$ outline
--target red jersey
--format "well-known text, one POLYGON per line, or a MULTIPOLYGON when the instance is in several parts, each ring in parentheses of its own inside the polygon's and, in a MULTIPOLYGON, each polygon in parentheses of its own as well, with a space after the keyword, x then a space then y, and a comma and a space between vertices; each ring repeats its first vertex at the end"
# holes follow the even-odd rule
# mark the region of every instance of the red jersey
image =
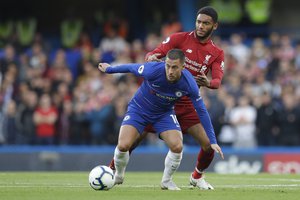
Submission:
MULTIPOLYGON (((183 32, 175 33, 170 36, 163 41, 157 48, 147 54, 146 58, 154 54, 159 53, 158 59, 165 57, 168 51, 175 48, 180 49, 185 53, 185 68, 189 70, 191 74, 195 77, 203 72, 207 75, 210 70, 212 79, 208 88, 215 89, 219 88, 223 76, 224 66, 224 54, 223 50, 216 46, 211 39, 205 43, 201 43, 196 36, 195 31, 191 32, 183 32)), ((185 97, 180 100, 179 104, 184 103, 192 103, 185 97)))
MULTIPOLYGON (((36 126, 36 132, 37 136, 42 137, 47 137, 54 136, 55 132, 55 123, 51 124, 46 123, 42 123, 37 125, 36 126)), ((40 109, 42 108, 37 108, 35 112, 42 116, 46 116, 53 115, 51 114, 57 115, 57 110, 53 107, 49 108, 51 109, 46 110, 40 109)))

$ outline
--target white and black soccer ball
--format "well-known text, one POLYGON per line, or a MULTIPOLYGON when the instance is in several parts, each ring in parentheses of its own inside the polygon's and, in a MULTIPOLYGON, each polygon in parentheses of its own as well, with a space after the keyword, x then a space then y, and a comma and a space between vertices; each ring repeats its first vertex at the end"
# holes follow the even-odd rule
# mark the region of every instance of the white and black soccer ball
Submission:
POLYGON ((99 165, 92 169, 90 173, 89 174, 89 183, 91 187, 95 190, 107 190, 111 189, 114 185, 114 174, 112 169, 108 167, 103 165, 99 165))

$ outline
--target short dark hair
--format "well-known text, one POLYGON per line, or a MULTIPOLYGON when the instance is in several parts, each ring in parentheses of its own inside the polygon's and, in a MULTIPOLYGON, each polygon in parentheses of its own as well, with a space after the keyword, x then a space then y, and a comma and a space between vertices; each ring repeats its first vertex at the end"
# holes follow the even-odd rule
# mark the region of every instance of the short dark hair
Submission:
POLYGON ((167 58, 172 59, 170 60, 174 60, 179 59, 181 63, 184 63, 185 61, 185 56, 184 52, 180 49, 173 49, 169 50, 167 54, 167 58))
POLYGON ((200 14, 204 14, 210 16, 214 22, 214 23, 218 22, 218 15, 217 11, 212 7, 210 6, 207 6, 200 8, 197 13, 197 17, 200 14))

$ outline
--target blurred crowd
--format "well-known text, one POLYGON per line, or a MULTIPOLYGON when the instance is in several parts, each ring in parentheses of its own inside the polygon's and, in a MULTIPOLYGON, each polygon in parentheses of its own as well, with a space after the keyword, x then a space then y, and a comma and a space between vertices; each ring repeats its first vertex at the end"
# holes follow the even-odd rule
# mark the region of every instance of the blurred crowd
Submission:
MULTIPOLYGON (((152 50, 171 32, 177 31, 182 27, 166 25, 162 34, 148 33, 144 40, 137 39, 129 42, 125 39, 124 32, 111 28, 107 28, 105 36, 101 38, 100 43, 95 45, 88 34, 82 33, 75 47, 71 48, 49 49, 46 41, 42 35, 36 35, 31 45, 25 48, 19 48, 16 44, 7 42, 4 48, 0 50, 0 107, 0 144, 8 145, 15 144, 46 145, 115 145, 117 141, 119 128, 129 101, 140 84, 142 80, 130 74, 123 74, 107 75, 99 72, 96 65, 100 62, 107 62, 112 64, 131 63, 142 63, 146 53, 152 50)), ((200 88, 211 117, 219 143, 223 146, 230 146, 238 148, 250 148, 258 146, 300 146, 300 45, 287 35, 282 35, 275 32, 270 34, 268 38, 248 38, 243 34, 234 33, 225 39, 215 36, 213 41, 225 51, 225 70, 221 88, 217 90, 200 88)), ((162 145, 161 141, 153 134, 149 134, 148 138, 142 143, 145 145, 162 145)), ((192 138, 185 136, 183 141, 187 145, 196 145, 192 138)))

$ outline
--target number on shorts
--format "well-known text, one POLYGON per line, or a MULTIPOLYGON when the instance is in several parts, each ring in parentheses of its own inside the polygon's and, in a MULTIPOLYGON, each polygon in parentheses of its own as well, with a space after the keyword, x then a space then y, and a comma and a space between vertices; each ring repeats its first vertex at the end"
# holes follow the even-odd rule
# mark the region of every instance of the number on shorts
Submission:
POLYGON ((176 125, 179 125, 179 123, 177 119, 176 115, 172 114, 169 115, 172 117, 173 121, 176 125))

